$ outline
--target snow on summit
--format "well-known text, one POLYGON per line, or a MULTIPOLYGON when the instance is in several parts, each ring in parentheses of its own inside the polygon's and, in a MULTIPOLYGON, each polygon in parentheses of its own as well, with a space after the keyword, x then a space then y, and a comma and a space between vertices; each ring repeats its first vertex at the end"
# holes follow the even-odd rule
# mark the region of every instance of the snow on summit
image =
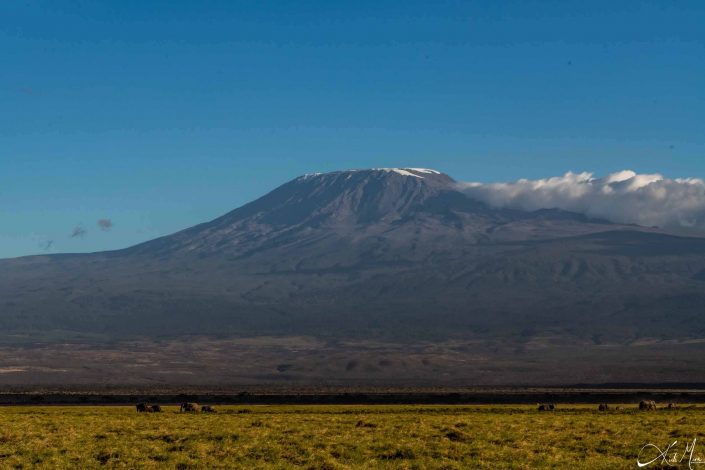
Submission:
POLYGON ((413 177, 423 179, 425 175, 442 175, 442 173, 436 170, 424 168, 373 168, 369 169, 355 169, 339 171, 335 171, 330 173, 307 173, 299 178, 304 179, 332 174, 366 172, 382 172, 400 174, 398 175, 413 177))
POLYGON ((405 176, 410 176, 420 178, 424 177, 415 173, 430 174, 442 174, 436 170, 421 168, 375 168, 374 170, 380 171, 393 172, 405 176))

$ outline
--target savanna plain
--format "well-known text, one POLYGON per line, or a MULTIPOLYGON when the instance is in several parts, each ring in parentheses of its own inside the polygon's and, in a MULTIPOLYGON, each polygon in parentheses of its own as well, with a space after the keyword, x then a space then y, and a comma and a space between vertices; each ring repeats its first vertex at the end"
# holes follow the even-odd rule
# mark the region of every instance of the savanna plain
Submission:
MULTIPOLYGON (((703 437, 705 430, 705 406, 680 406, 676 409, 642 412, 633 404, 603 412, 597 412, 597 405, 558 405, 555 412, 539 412, 534 405, 453 406, 441 405, 295 405, 219 406, 215 414, 180 413, 178 406, 164 406, 162 413, 137 413, 132 406, 9 406, 0 408, 0 468, 298 468, 321 469, 366 468, 435 469, 559 468, 596 469, 637 468, 637 457, 643 446, 651 442, 662 449, 675 440, 682 455, 686 443, 703 437)), ((642 461, 652 460, 654 450, 642 454, 642 461)), ((661 460, 650 466, 660 468, 661 460)), ((694 457, 701 452, 696 445, 694 457)), ((686 459, 680 465, 687 469, 686 459)))

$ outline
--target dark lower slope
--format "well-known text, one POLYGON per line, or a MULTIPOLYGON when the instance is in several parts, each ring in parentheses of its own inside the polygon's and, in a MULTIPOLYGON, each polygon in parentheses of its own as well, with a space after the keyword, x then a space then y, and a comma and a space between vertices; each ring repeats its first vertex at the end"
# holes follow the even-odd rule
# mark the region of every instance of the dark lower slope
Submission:
POLYGON ((0 262, 0 327, 5 331, 64 330, 119 337, 135 335, 166 336, 189 334, 228 335, 319 335, 335 337, 372 337, 414 340, 447 338, 498 337, 519 339, 546 334, 590 339, 596 341, 629 341, 640 337, 693 338, 705 336, 705 284, 700 275, 705 268, 705 240, 635 231, 617 231, 553 240, 455 245, 452 240, 421 246, 375 236, 353 240, 331 237, 278 246, 237 257, 198 256, 167 260, 110 254, 26 258, 0 262))

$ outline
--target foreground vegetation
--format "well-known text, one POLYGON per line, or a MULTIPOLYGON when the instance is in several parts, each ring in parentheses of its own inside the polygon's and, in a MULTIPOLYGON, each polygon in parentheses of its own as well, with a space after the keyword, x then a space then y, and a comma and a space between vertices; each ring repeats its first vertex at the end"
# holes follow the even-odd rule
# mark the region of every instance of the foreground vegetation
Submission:
POLYGON ((633 404, 616 411, 598 413, 596 405, 558 405, 557 411, 541 413, 532 406, 240 406, 218 407, 218 414, 179 414, 177 406, 167 406, 162 413, 137 413, 133 407, 78 406, 74 407, 24 406, 0 408, 0 468, 288 468, 297 467, 319 469, 356 468, 492 468, 573 468, 596 469, 636 468, 637 455, 644 444, 652 443, 664 448, 676 439, 680 444, 704 437, 705 407, 680 407, 674 410, 661 409, 655 412, 639 412, 633 404))

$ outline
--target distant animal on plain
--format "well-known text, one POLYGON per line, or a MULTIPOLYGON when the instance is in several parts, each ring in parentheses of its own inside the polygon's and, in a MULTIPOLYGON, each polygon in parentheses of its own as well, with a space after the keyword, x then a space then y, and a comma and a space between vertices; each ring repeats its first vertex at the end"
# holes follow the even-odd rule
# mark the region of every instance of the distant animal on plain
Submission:
POLYGON ((162 411, 160 405, 151 405, 144 403, 138 403, 137 405, 136 403, 136 408, 137 412, 160 412, 162 411))
POLYGON ((639 410, 646 411, 650 411, 655 410, 657 409, 655 400, 642 400, 639 404, 639 410))
POLYGON ((540 404, 538 408, 538 411, 554 411, 555 409, 555 404, 551 403, 547 403, 549 404, 540 404))
POLYGON ((674 403, 669 403, 667 406, 668 409, 676 409, 677 407, 678 406, 674 403))
POLYGON ((214 413, 217 411, 210 405, 202 405, 201 408, 201 412, 208 413, 214 413))
POLYGON ((198 412, 202 409, 201 408, 197 403, 186 402, 181 404, 180 409, 181 412, 198 412))
POLYGON ((603 403, 599 405, 598 410, 599 411, 604 412, 602 411, 607 411, 609 410, 609 406, 606 404, 603 403))

